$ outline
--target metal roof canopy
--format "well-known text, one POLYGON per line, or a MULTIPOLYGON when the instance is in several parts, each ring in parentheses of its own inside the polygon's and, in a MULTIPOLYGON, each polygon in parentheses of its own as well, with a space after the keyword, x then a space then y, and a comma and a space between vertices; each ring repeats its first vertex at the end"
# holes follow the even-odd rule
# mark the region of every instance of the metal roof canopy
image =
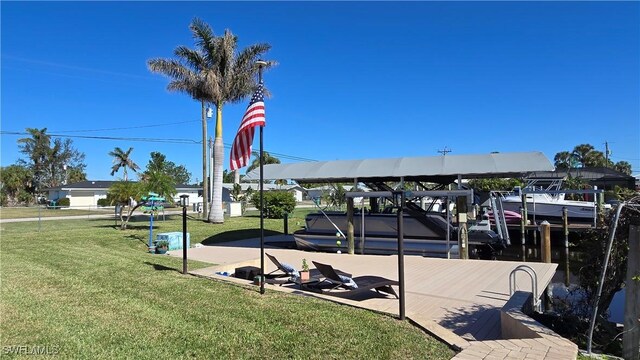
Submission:
MULTIPOLYGON (((389 181, 402 178, 406 181, 421 181, 441 183, 450 183, 459 176, 463 178, 518 177, 537 171, 551 171, 555 168, 542 152, 520 152, 516 153, 499 153, 468 155, 456 155, 378 159, 325 161, 284 164, 270 164, 264 166, 264 180, 290 179, 300 182, 352 182, 355 178, 359 181, 389 181)), ((253 170, 246 175, 246 180, 259 180, 259 168, 253 170)))

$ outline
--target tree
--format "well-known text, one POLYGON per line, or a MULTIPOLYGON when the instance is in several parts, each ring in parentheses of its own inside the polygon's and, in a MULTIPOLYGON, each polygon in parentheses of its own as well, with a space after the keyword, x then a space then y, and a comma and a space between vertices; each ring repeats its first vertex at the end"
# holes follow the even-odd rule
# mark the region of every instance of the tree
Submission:
POLYGON ((145 194, 150 192, 154 192, 168 200, 168 199, 172 199, 177 192, 175 185, 175 179, 171 176, 161 170, 154 170, 144 174, 145 175, 141 183, 142 189, 145 194))
POLYGON ((174 184, 189 184, 191 174, 187 170, 185 166, 181 165, 177 165, 171 161, 167 161, 165 155, 159 152, 151 152, 151 158, 148 163, 145 171, 142 176, 147 176, 150 172, 158 171, 166 174, 172 178, 174 184))
POLYGON ((614 168, 615 170, 625 174, 627 175, 631 175, 632 173, 632 166, 629 162, 625 161, 620 161, 616 163, 615 162, 614 168))
POLYGON ((594 150, 587 154, 584 160, 584 165, 582 166, 589 167, 607 167, 614 166, 612 162, 607 160, 603 152, 594 150))
POLYGON ((572 167, 575 158, 572 153, 571 153, 567 151, 563 151, 558 153, 557 153, 554 158, 554 164, 557 169, 568 169, 572 167))
POLYGON ((29 204, 33 199, 33 175, 29 169, 20 165, 14 164, 0 169, 0 203, 2 206, 22 204, 29 204))
POLYGON ((503 178, 488 178, 486 179, 471 179, 469 182, 469 186, 478 191, 482 191, 486 192, 493 191, 509 191, 513 190, 517 186, 521 186, 524 184, 521 180, 513 178, 501 179, 503 178))
POLYGON ((128 181, 127 168, 129 168, 136 173, 140 169, 138 165, 131 159, 130 155, 133 149, 131 146, 125 153, 121 148, 117 147, 112 151, 108 154, 113 157, 113 164, 111 174, 112 176, 122 168, 124 175, 124 181, 128 181))
POLYGON ((575 158, 577 163, 581 165, 582 167, 586 166, 587 161, 589 153, 593 151, 594 151, 594 147, 592 145, 588 144, 580 144, 573 148, 572 154, 575 158))
MULTIPOLYGON (((216 109, 216 128, 214 142, 214 175, 213 194, 209 222, 220 223, 224 222, 222 207, 222 181, 224 158, 222 122, 222 116, 223 106, 227 103, 237 103, 249 96, 254 92, 257 86, 256 75, 258 69, 255 65, 256 61, 272 47, 268 44, 262 43, 251 45, 241 51, 237 50, 238 40, 236 36, 232 34, 230 30, 225 30, 224 35, 211 42, 200 41, 201 47, 209 64, 215 72, 216 86, 213 90, 212 102, 216 109)), ((202 40, 208 39, 212 32, 209 26, 203 23, 197 23, 197 28, 202 40)), ((265 67, 269 68, 276 63, 269 60, 265 67)))
POLYGON ((230 172, 225 169, 223 172, 223 183, 235 183, 234 179, 236 171, 230 172))
POLYGON ((107 190, 107 199, 111 205, 120 205, 119 210, 119 214, 121 221, 120 229, 125 230, 133 213, 142 203, 139 201, 142 195, 145 193, 141 182, 117 181, 107 190), (127 216, 123 217, 124 208, 128 206, 127 216))
POLYGON ((168 91, 185 93, 201 104, 202 144, 202 168, 203 180, 202 184, 203 194, 203 216, 207 217, 208 205, 208 196, 207 151, 207 135, 206 104, 212 101, 213 88, 218 86, 214 70, 205 59, 204 47, 212 47, 217 40, 209 27, 197 18, 192 21, 189 27, 196 42, 197 49, 193 50, 183 46, 179 46, 173 51, 177 59, 164 59, 158 58, 149 60, 147 63, 150 71, 162 74, 171 79, 167 87, 168 91))
MULTIPOLYGON (((189 25, 196 44, 196 50, 181 45, 173 52, 179 60, 163 59, 153 59, 148 62, 151 71, 162 73, 173 79, 168 86, 168 90, 184 92, 201 102, 202 108, 203 138, 203 175, 204 215, 207 216, 206 125, 204 102, 210 103, 217 108, 214 146, 214 170, 212 203, 208 218, 209 222, 220 223, 224 222, 222 207, 222 184, 224 153, 222 134, 222 111, 224 104, 239 102, 253 92, 257 86, 255 76, 257 69, 254 65, 257 59, 271 48, 269 44, 258 44, 252 45, 241 51, 237 51, 237 38, 228 29, 221 37, 216 37, 209 25, 197 18, 189 25)), ((274 62, 267 62, 267 68, 273 66, 274 62)))
MULTIPOLYGON (((276 157, 271 156, 268 152, 264 151, 263 150, 264 165, 273 164, 279 164, 282 162, 276 157)), ((249 172, 254 169, 259 168, 260 164, 260 161, 259 154, 256 154, 255 157, 252 162, 247 168, 247 172, 249 172)))
POLYGON ((36 193, 45 188, 58 186, 66 182, 70 173, 77 178, 85 177, 84 170, 86 166, 84 162, 85 155, 74 148, 71 139, 56 139, 52 141, 50 136, 46 132, 46 128, 41 129, 27 128, 26 130, 30 135, 30 137, 18 139, 18 143, 21 153, 25 154, 28 158, 19 160, 18 164, 24 166, 30 170, 33 177, 33 191, 36 193))

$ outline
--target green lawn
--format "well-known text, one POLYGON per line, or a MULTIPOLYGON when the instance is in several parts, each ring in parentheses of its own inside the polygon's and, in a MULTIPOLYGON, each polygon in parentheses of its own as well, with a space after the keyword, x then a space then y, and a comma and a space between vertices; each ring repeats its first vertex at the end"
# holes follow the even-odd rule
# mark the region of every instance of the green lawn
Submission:
POLYGON ((71 216, 98 214, 113 214, 113 209, 97 209, 93 210, 79 209, 71 209, 67 208, 61 209, 48 209, 43 206, 39 208, 35 206, 33 207, 0 207, 0 219, 7 219, 29 218, 48 217, 71 216))
MULTIPOLYGON (((269 290, 263 296, 252 286, 246 287, 179 274, 181 259, 145 253, 148 236, 148 221, 133 222, 131 230, 115 230, 112 220, 83 219, 43 222, 39 232, 37 222, 0 224, 0 342, 4 357, 11 346, 45 346, 64 358, 322 358, 402 358, 447 359, 455 355, 447 347, 408 324, 387 316, 315 299, 285 294, 269 290)), ((188 221, 193 242, 214 242, 257 232, 259 221, 258 217, 231 218, 223 225, 207 224, 197 220, 188 221)), ((164 221, 155 222, 157 232, 181 230, 181 217, 174 217, 164 221)), ((282 220, 266 220, 265 225, 269 233, 282 231, 282 220)), ((190 262, 191 269, 208 265, 190 262)))

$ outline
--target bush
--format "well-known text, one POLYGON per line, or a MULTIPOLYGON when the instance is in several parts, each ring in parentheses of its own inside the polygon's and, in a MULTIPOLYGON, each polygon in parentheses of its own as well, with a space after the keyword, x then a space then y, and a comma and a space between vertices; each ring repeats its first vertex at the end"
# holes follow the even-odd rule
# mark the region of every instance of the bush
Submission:
MULTIPOLYGON (((266 191, 264 194, 264 216, 268 218, 284 218, 284 213, 291 213, 295 208, 295 199, 293 194, 285 191, 266 191)), ((260 209, 260 196, 253 196, 251 200, 253 205, 258 209, 260 209)))
POLYGON ((97 204, 99 206, 109 206, 111 205, 109 200, 106 198, 100 198, 102 199, 98 199, 97 204))
POLYGON ((60 198, 56 203, 57 206, 62 207, 69 207, 70 205, 70 199, 68 198, 60 198))

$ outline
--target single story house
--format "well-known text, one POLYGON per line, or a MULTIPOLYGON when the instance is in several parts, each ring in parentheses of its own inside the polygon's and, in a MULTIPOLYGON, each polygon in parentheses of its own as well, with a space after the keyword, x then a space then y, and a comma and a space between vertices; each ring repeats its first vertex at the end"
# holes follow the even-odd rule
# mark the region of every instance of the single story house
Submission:
MULTIPOLYGON (((108 189, 117 181, 92 181, 88 180, 71 184, 63 185, 48 189, 48 200, 58 200, 62 198, 69 198, 71 208, 97 208, 97 203, 99 199, 106 198, 108 189)), ((176 185, 177 193, 172 202, 178 203, 181 195, 189 195, 189 204, 193 204, 202 203, 201 187, 194 185, 176 185)))

